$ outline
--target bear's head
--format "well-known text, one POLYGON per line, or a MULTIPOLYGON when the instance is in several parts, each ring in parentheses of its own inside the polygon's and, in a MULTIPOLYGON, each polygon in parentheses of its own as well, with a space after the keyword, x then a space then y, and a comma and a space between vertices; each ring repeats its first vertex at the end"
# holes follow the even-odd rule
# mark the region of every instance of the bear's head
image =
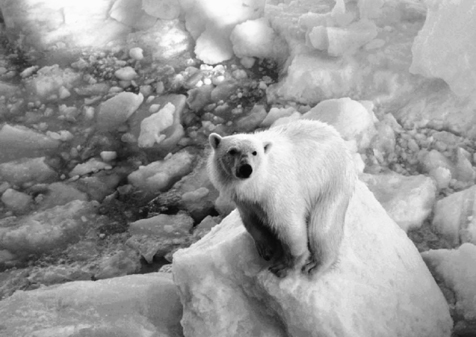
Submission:
POLYGON ((228 179, 244 180, 252 177, 260 166, 271 146, 271 142, 262 142, 251 135, 238 135, 223 137, 213 132, 209 137, 209 142, 214 152, 214 160, 223 178, 228 179))

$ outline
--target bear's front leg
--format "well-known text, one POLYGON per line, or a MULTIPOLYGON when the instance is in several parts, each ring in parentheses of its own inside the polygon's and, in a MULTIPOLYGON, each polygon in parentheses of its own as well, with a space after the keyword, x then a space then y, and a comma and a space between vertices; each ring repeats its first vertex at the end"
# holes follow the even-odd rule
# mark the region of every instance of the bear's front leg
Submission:
POLYGON ((239 205, 239 210, 242 221, 249 234, 251 235, 255 243, 255 245, 259 255, 266 261, 270 261, 275 254, 275 250, 278 250, 277 243, 278 243, 275 235, 269 228, 261 219, 256 213, 253 207, 240 207, 243 205, 239 205))
POLYGON ((283 278, 287 276, 289 270, 293 269, 293 264, 292 259, 293 261, 291 254, 289 253, 289 249, 281 244, 281 249, 279 253, 280 254, 275 254, 273 261, 273 264, 269 267, 269 271, 273 273, 275 275, 280 278, 283 278))
POLYGON ((277 224, 276 230, 278 234, 278 240, 280 241, 281 251, 273 261, 273 265, 268 269, 278 277, 282 278, 286 276, 290 270, 297 268, 301 268, 309 256, 307 232, 305 221, 298 219, 293 219, 289 222, 294 225, 283 225, 281 222, 277 224))

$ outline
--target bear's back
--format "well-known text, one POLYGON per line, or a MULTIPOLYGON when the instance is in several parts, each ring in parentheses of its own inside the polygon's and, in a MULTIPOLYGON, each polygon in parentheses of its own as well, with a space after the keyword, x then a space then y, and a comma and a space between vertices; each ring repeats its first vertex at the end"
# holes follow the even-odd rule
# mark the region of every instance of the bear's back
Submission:
POLYGON ((272 145, 267 164, 266 173, 273 182, 282 185, 295 184, 290 181, 298 182, 304 190, 322 187, 328 183, 340 184, 342 176, 353 176, 353 161, 345 142, 335 128, 325 123, 312 120, 300 120, 271 128, 263 133, 263 138, 271 141, 272 145))

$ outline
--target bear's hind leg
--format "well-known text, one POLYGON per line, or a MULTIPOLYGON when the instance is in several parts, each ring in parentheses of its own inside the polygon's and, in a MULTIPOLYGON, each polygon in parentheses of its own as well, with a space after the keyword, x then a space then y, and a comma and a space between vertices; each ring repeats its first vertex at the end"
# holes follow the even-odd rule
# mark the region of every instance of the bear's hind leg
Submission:
POLYGON ((339 250, 343 236, 345 217, 349 201, 349 197, 341 195, 337 198, 329 198, 327 202, 323 202, 314 206, 309 218, 308 229, 309 246, 311 253, 308 260, 302 268, 302 271, 310 275, 317 274, 321 274, 334 265, 338 258, 339 250))

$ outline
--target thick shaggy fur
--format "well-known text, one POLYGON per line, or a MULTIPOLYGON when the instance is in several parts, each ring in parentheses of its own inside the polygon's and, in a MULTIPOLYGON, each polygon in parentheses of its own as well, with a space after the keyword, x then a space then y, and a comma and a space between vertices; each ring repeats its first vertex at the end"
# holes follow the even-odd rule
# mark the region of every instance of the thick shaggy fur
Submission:
POLYGON ((240 134, 224 137, 214 134, 210 135, 209 140, 213 150, 209 160, 209 173, 211 181, 220 192, 233 200, 236 204, 246 228, 255 241, 258 252, 265 260, 273 260, 270 270, 280 277, 284 277, 290 269, 301 268, 303 272, 311 274, 324 272, 336 262, 343 233, 345 216, 349 201, 353 193, 356 176, 351 156, 343 140, 334 128, 318 121, 302 120, 252 134, 240 134))

